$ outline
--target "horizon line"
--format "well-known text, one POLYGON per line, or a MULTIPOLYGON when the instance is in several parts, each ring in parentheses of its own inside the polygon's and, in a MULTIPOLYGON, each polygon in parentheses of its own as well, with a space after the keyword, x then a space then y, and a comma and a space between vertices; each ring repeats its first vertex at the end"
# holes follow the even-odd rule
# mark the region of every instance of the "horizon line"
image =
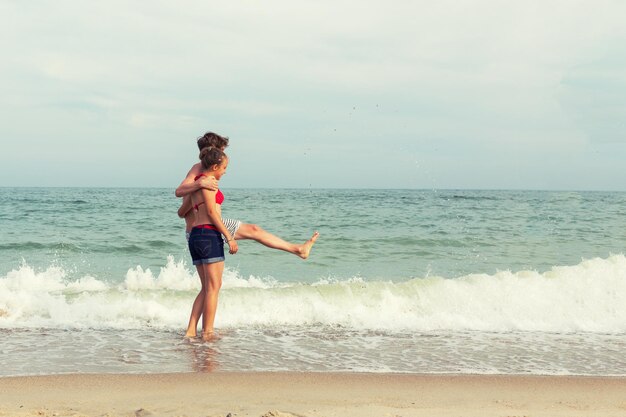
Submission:
MULTIPOLYGON (((266 189, 285 190, 387 190, 410 191, 514 191, 531 191, 554 192, 617 192, 619 193, 626 192, 626 189, 596 189, 540 188, 468 188, 446 187, 413 188, 403 187, 268 187, 224 187, 224 189, 241 190, 250 190, 255 189, 262 190, 266 189)), ((44 186, 22 185, 16 186, 0 185, 0 189, 23 189, 27 188, 34 189, 56 188, 58 189, 65 188, 86 189, 90 188, 99 189, 170 189, 174 191, 176 187, 162 186, 78 186, 44 186)))

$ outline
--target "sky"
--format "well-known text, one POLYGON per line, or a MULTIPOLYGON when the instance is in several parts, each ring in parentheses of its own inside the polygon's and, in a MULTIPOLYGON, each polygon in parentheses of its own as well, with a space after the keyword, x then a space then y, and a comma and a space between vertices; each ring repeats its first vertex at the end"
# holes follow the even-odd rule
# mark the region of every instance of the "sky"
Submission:
POLYGON ((626 191, 626 24, 626 2, 619 0, 554 1, 454 0, 212 1, 168 1, 0 0, 0 186, 176 187, 198 159, 196 139, 209 130, 230 137, 230 164, 221 187, 613 190, 626 191))

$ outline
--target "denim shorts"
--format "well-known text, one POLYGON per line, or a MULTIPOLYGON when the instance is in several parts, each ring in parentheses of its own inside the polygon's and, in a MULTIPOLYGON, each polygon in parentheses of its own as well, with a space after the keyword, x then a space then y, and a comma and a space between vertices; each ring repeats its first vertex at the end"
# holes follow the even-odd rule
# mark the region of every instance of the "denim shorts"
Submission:
POLYGON ((224 241, 219 231, 211 229, 195 227, 191 231, 188 244, 190 252, 194 265, 222 262, 225 260, 224 251, 224 241))

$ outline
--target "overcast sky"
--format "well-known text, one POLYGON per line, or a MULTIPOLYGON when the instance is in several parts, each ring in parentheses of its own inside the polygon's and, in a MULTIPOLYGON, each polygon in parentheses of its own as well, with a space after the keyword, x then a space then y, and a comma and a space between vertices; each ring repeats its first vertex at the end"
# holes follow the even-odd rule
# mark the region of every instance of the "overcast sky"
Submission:
POLYGON ((168 1, 0 0, 0 85, 0 186, 177 186, 197 157, 196 138, 209 130, 231 137, 230 166, 222 187, 299 187, 626 190, 626 1, 533 1, 480 0, 472 1, 335 0, 331 1, 168 1))

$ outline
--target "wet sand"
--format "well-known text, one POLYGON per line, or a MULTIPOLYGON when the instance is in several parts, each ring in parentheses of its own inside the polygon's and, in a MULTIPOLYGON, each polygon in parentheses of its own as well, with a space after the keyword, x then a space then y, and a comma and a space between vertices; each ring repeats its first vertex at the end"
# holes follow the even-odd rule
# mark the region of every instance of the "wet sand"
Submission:
POLYGON ((352 416, 356 417, 461 416, 470 417, 575 416, 626 417, 626 378, 507 376, 456 376, 373 374, 296 373, 190 373, 185 374, 119 375, 73 375, 0 378, 0 416, 106 416, 227 417, 233 417, 352 416))

